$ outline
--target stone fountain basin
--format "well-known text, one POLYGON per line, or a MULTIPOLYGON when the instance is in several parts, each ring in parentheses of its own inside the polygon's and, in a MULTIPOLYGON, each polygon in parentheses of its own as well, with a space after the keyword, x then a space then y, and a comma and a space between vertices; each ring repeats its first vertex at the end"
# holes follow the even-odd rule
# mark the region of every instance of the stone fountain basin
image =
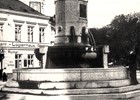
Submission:
POLYGON ((128 73, 127 68, 119 67, 121 68, 75 68, 59 69, 17 69, 13 70, 13 80, 18 81, 33 81, 50 82, 64 82, 83 81, 102 81, 115 80, 119 80, 128 79, 128 73))

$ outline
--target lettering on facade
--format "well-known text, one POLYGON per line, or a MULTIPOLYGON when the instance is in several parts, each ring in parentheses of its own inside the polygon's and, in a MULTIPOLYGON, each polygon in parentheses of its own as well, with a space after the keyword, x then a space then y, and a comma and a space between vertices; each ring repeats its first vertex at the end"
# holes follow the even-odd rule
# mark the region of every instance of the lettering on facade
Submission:
POLYGON ((8 64, 8 66, 16 66, 13 64, 8 64))
POLYGON ((15 66, 14 62, 12 61, 8 61, 10 62, 6 65, 11 66, 15 66))
POLYGON ((41 47, 47 47, 49 45, 43 44, 39 44, 36 46, 41 47))
MULTIPOLYGON (((0 42, 0 46, 3 47, 18 47, 31 48, 45 47, 49 46, 47 45, 49 44, 42 43, 44 44, 38 43, 27 43, 19 42, 21 43, 13 42, 0 42)), ((18 51, 9 51, 9 53, 16 53, 18 51)))
POLYGON ((14 43, 13 41, 12 46, 17 47, 36 47, 36 45, 35 44, 23 43, 14 43))
POLYGON ((7 43, 1 42, 0 41, 0 46, 7 46, 7 43))
POLYGON ((13 63, 13 61, 8 61, 11 63, 13 63))
POLYGON ((7 52, 12 54, 13 53, 17 54, 18 52, 19 51, 15 51, 7 50, 9 51, 7 52))

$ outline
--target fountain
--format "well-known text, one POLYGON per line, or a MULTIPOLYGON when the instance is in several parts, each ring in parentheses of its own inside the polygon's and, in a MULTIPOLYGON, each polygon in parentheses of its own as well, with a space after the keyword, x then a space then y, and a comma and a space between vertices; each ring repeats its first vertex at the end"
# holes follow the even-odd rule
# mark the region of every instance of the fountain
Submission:
POLYGON ((48 47, 47 55, 46 64, 45 68, 39 69, 15 69, 13 72, 13 80, 9 82, 5 85, 8 87, 3 88, 2 91, 6 91, 24 93, 36 94, 40 95, 44 95, 50 100, 58 99, 65 100, 94 100, 110 100, 129 100, 129 98, 140 98, 136 93, 129 93, 129 91, 135 91, 136 88, 140 90, 140 86, 136 86, 130 87, 130 81, 128 77, 128 73, 127 69, 122 67, 120 68, 108 68, 107 56, 109 52, 109 47, 105 45, 106 46, 97 47, 95 43, 94 38, 91 33, 87 31, 87 6, 88 0, 55 0, 56 10, 55 16, 56 22, 55 28, 56 34, 55 42, 53 46, 48 47), (24 88, 24 91, 19 89, 24 88))
MULTIPOLYGON (((55 0, 56 10, 55 16, 56 22, 55 28, 56 30, 56 37, 54 46, 51 46, 48 48, 47 63, 46 67, 49 68, 73 68, 90 67, 103 67, 103 64, 101 60, 102 58, 101 56, 102 54, 101 48, 97 50, 96 46, 94 41, 95 41, 91 33, 89 31, 88 33, 87 24, 87 0, 75 0, 71 1, 67 0, 55 0), (97 55, 100 56, 100 57, 97 57, 97 55), (101 61, 97 61, 97 59, 99 60, 101 61)), ((106 53, 108 53, 108 50, 106 50, 106 53)))

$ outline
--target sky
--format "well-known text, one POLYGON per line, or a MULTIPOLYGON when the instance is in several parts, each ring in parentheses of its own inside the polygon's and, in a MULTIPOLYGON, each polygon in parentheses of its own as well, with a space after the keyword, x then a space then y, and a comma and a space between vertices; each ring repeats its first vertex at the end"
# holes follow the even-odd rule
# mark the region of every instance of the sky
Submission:
MULTIPOLYGON (((108 23, 109 25, 112 20, 113 20, 116 15, 124 14, 128 14, 136 12, 140 12, 140 0, 88 0, 88 7, 87 11, 88 9, 87 15, 88 13, 88 27, 90 28, 94 27, 96 28, 100 28, 107 25, 108 23)), ((51 16, 53 16, 55 12, 55 9, 54 0, 47 0, 46 2, 46 6, 45 11, 46 15, 51 16)))

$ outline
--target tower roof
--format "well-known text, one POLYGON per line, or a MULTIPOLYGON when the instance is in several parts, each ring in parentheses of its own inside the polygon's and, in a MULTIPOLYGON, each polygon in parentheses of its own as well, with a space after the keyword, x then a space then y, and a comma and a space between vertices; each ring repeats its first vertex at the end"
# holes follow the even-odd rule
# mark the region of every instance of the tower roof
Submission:
POLYGON ((15 10, 13 11, 18 11, 26 13, 34 14, 43 15, 43 14, 35 10, 29 6, 25 4, 18 0, 0 0, 0 8, 4 9, 15 10))

